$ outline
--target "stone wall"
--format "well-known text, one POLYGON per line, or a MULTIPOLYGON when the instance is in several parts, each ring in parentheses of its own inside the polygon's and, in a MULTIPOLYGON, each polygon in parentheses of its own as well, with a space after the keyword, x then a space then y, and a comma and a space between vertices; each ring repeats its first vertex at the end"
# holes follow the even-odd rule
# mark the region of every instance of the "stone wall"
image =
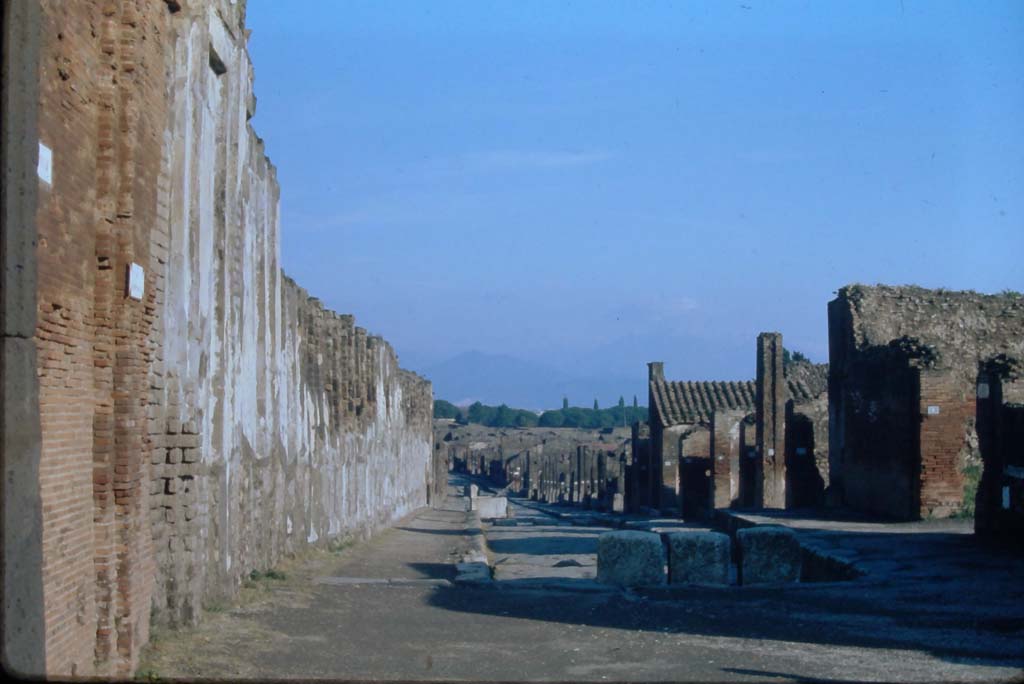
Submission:
POLYGON ((255 106, 242 1, 224 0, 80 3, 26 0, 4 8, 4 382, 4 482, 18 487, 19 515, 4 518, 5 587, 4 636, 5 657, 37 635, 40 643, 19 661, 27 671, 64 675, 129 675, 149 634, 151 616, 170 625, 194 623, 205 601, 231 595, 248 572, 272 566, 288 551, 343 535, 365 536, 425 503, 440 470, 432 461, 430 384, 400 368, 389 344, 326 309, 279 271, 278 182, 249 123, 255 106), (22 389, 16 405, 7 392, 10 378, 22 389), (8 97, 14 88, 35 98, 27 104, 8 97), (6 430, 16 416, 22 426, 9 441, 6 430), (13 192, 24 201, 8 206, 13 192))
POLYGON ((1017 359, 1000 357, 982 365, 979 371, 977 409, 977 421, 983 466, 976 498, 975 531, 982 536, 1000 538, 1020 546, 1024 545, 1024 450, 1024 363, 1017 359))
POLYGON ((364 537, 425 503, 432 467, 430 384, 399 368, 391 346, 354 324, 353 317, 331 313, 279 270, 279 193, 275 171, 248 121, 254 113, 253 72, 245 46, 244 4, 216 0, 187 3, 175 14, 164 47, 172 98, 162 141, 163 150, 158 202, 165 219, 151 235, 157 291, 163 300, 152 346, 162 341, 161 358, 149 368, 149 433, 153 451, 149 506, 160 573, 153 602, 156 619, 173 624, 195 622, 202 601, 230 595, 250 570, 271 567, 286 551, 342 535, 364 537))
POLYGON ((837 298, 829 303, 830 373, 829 378, 830 482, 849 506, 893 518, 948 515, 960 509, 965 483, 963 470, 981 463, 975 424, 975 386, 979 364, 1001 354, 1020 357, 1024 348, 1024 298, 1015 294, 994 295, 905 287, 851 285, 840 289, 837 298))

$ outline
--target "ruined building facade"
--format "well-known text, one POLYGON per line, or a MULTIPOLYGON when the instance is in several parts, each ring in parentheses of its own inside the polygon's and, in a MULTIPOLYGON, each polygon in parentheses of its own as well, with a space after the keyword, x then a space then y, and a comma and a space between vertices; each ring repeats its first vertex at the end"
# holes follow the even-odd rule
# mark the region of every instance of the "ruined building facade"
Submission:
POLYGON ((542 502, 575 505, 597 510, 624 512, 626 499, 626 469, 630 453, 624 429, 580 430, 568 428, 485 428, 481 426, 457 426, 453 421, 435 420, 435 447, 454 470, 487 477, 493 485, 505 488, 509 493, 542 502))
POLYGON ((750 435, 745 431, 743 418, 754 410, 755 388, 753 382, 697 382, 669 381, 665 379, 662 362, 649 363, 649 466, 641 468, 649 473, 648 500, 637 504, 659 509, 665 515, 699 516, 707 510, 712 486, 715 479, 727 493, 730 489, 729 461, 725 459, 715 464, 711 457, 712 423, 717 416, 719 436, 736 430, 740 440, 735 453, 739 453, 743 444, 749 443, 750 435), (716 471, 717 478, 708 477, 711 470, 716 471))
POLYGON ((129 674, 149 636, 151 620, 172 625, 195 623, 205 602, 231 595, 248 572, 273 566, 286 552, 342 535, 365 536, 427 502, 440 471, 432 461, 430 384, 399 367, 394 350, 344 316, 326 310, 280 271, 278 188, 275 171, 248 122, 255 109, 243 3, 233 0, 110 1, 95 3, 28 0, 3 4, 3 357, 4 645, 6 662, 25 671, 58 675, 129 674))
MULTIPOLYGON (((829 392, 831 478, 845 505, 865 512, 896 519, 946 516, 962 510, 966 496, 970 507, 978 472, 983 468, 984 447, 993 445, 992 439, 1009 439, 1016 419, 1013 406, 1016 389, 1009 389, 1009 408, 989 406, 1004 380, 1013 385, 1012 373, 1003 376, 996 368, 998 359, 1018 360, 1024 357, 1024 298, 1017 294, 991 295, 907 287, 851 285, 840 289, 828 308, 830 353, 829 392), (996 418, 985 427, 985 442, 979 433, 979 416, 987 411, 996 418), (1011 432, 991 432, 1003 426, 1011 432)), ((1001 464, 985 483, 982 508, 993 504, 995 482, 1003 480, 1006 461, 1002 446, 993 446, 992 458, 1001 464)), ((989 512, 979 509, 980 518, 989 512)))
POLYGON ((757 378, 753 381, 667 381, 661 362, 649 363, 650 422, 646 429, 639 425, 634 428, 633 452, 629 490, 634 496, 629 506, 657 508, 664 514, 695 518, 708 517, 715 508, 797 508, 821 505, 828 482, 828 424, 826 383, 827 365, 803 362, 783 363, 782 336, 778 333, 762 333, 757 340, 757 378))

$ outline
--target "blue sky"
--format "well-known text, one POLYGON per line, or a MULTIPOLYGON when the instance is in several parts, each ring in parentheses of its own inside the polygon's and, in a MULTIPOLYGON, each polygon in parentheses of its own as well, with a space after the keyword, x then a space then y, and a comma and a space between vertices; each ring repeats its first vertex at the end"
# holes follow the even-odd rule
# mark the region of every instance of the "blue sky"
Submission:
POLYGON ((291 2, 248 0, 258 106, 254 124, 278 170, 282 191, 282 257, 285 270, 330 306, 391 341, 405 365, 421 371, 470 349, 544 363, 583 377, 623 377, 625 395, 642 391, 647 360, 664 360, 670 378, 741 379, 753 377, 756 332, 779 329, 789 347, 827 361, 826 303, 843 283, 880 282, 985 291, 1024 288, 1024 3, 872 2, 291 2))

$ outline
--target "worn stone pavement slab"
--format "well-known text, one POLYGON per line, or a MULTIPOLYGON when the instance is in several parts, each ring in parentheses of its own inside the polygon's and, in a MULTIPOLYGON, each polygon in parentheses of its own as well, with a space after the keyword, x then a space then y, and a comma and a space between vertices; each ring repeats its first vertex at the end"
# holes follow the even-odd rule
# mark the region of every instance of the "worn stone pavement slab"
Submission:
MULTIPOLYGON (((423 510, 371 540, 332 554, 311 554, 285 566, 285 581, 263 581, 244 591, 240 603, 206 615, 199 628, 159 634, 144 655, 141 670, 161 678, 385 680, 732 681, 1005 681, 1019 678, 1024 662, 1024 595, 1001 581, 991 590, 981 581, 960 588, 988 609, 973 613, 945 595, 916 597, 914 584, 893 579, 865 586, 854 582, 775 588, 683 589, 665 601, 623 591, 580 592, 567 589, 591 584, 586 564, 572 571, 578 576, 559 578, 567 590, 531 586, 531 577, 492 582, 485 588, 453 585, 455 562, 474 547, 473 524, 460 497, 451 496, 443 510, 423 510), (351 578, 386 580, 360 583, 351 578), (1005 608, 991 610, 997 598, 1005 608)), ((587 528, 554 525, 555 532, 565 530, 567 549, 545 544, 543 556, 581 558, 592 535, 587 528)))

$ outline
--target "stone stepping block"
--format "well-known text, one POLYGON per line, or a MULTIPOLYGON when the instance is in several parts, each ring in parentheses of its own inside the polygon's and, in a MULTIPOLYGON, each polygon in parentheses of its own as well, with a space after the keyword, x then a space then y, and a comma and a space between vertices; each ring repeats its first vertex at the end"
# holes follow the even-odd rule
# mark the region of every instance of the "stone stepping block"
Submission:
POLYGON ((669 584, 725 585, 729 583, 731 542, 728 536, 719 532, 703 531, 682 531, 663 533, 668 551, 669 584))
POLYGON ((481 519, 499 519, 508 517, 507 497, 478 497, 471 500, 472 502, 471 510, 477 511, 481 519))
POLYGON ((736 532, 739 553, 738 570, 738 582, 743 585, 788 583, 798 581, 800 577, 802 557, 800 545, 794 532, 786 527, 774 525, 767 525, 742 529, 736 532))
POLYGON ((666 583, 665 565, 666 561, 665 549, 659 534, 637 531, 613 531, 599 535, 597 553, 597 582, 623 587, 632 587, 662 585, 666 583))

